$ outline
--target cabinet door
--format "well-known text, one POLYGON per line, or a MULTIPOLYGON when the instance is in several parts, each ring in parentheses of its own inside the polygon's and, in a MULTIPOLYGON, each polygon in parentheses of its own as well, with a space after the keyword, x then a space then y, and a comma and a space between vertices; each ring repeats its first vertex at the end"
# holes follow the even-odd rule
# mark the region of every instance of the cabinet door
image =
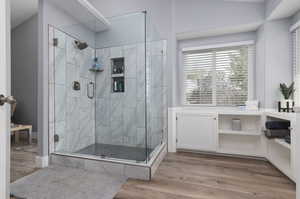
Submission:
POLYGON ((177 115, 177 148, 180 149, 198 150, 205 151, 216 151, 217 142, 216 141, 216 132, 217 126, 216 118, 211 115, 206 115, 194 114, 185 113, 177 115))

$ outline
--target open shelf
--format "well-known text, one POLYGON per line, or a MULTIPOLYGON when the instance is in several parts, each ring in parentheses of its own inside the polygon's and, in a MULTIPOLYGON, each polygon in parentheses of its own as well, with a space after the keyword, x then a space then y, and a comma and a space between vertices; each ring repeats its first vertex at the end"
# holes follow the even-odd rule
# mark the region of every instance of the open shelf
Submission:
POLYGON ((275 142, 283 146, 284 147, 288 148, 289 150, 291 148, 290 144, 285 141, 284 139, 279 139, 278 138, 274 139, 275 142))
POLYGON ((94 72, 103 72, 104 70, 105 69, 92 68, 90 68, 89 71, 94 72))
POLYGON ((124 77, 124 74, 122 73, 120 74, 112 74, 113 79, 115 77, 124 77))
POLYGON ((219 130, 219 134, 228 135, 240 135, 255 136, 261 136, 261 133, 256 130, 249 130, 241 131, 227 130, 221 129, 223 130, 219 130))

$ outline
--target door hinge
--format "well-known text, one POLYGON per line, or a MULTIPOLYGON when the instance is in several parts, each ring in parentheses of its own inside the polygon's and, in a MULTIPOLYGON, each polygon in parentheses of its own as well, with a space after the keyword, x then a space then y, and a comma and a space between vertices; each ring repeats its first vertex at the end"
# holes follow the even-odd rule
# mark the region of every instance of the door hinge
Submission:
POLYGON ((53 46, 57 47, 58 45, 58 38, 54 38, 53 41, 53 46))
POLYGON ((176 117, 176 121, 178 121, 178 117, 176 117))
POLYGON ((59 142, 59 135, 55 134, 54 136, 54 140, 55 144, 57 142, 59 142))
POLYGON ((176 143, 178 143, 178 139, 176 139, 176 143))

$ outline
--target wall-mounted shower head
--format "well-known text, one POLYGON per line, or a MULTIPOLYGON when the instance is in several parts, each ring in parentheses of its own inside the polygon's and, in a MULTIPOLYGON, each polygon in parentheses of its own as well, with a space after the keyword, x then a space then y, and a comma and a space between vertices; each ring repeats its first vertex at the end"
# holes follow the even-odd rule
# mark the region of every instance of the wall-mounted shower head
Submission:
POLYGON ((87 48, 88 46, 89 45, 85 42, 76 41, 75 39, 75 44, 78 49, 83 50, 87 48))

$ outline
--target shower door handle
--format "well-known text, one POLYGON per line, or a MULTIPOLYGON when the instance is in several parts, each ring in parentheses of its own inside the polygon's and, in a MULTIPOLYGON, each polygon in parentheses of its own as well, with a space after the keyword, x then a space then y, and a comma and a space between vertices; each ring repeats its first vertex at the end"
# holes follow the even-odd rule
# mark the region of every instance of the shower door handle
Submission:
POLYGON ((95 88, 95 84, 92 82, 91 82, 87 84, 87 96, 89 99, 93 99, 94 98, 95 88), (90 92, 91 90, 90 89, 92 85, 92 95, 90 92))

